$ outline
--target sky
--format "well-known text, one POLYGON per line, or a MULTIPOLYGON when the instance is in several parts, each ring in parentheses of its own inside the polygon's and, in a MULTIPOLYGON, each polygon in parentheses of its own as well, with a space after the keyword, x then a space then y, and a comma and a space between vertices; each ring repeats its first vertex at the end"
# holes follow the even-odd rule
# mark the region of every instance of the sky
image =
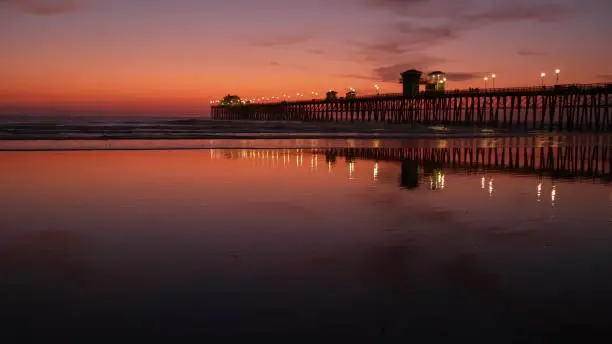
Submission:
POLYGON ((331 88, 341 92, 352 86, 361 94, 375 93, 374 84, 380 85, 382 92, 400 92, 399 73, 412 67, 426 72, 440 69, 448 74, 448 89, 484 86, 483 76, 496 74, 496 87, 539 85, 541 72, 548 73, 545 82, 554 83, 554 69, 561 68, 560 83, 587 83, 612 81, 612 48, 606 35, 612 31, 612 1, 606 0, 291 0, 0 0, 0 114, 51 110, 60 112, 182 115, 207 113, 210 100, 219 99, 229 93, 248 98, 303 94, 308 98, 312 92, 323 93, 331 88))

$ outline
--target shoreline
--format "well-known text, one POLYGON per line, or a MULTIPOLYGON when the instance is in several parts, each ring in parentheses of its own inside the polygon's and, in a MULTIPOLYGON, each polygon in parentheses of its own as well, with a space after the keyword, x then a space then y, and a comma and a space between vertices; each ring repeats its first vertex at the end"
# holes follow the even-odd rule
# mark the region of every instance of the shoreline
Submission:
POLYGON ((73 140, 94 141, 135 140, 199 140, 222 139, 258 140, 277 139, 382 139, 401 139, 424 138, 461 138, 500 137, 523 137, 543 135, 564 135, 568 133, 530 132, 490 133, 433 133, 421 132, 398 134, 400 133, 340 133, 336 134, 330 133, 254 133, 235 133, 184 135, 126 135, 78 136, 80 135, 59 137, 53 136, 29 135, 19 135, 8 137, 4 137, 0 136, 0 141, 69 141, 73 140))
POLYGON ((102 123, 42 123, 0 124, 0 141, 68 141, 72 140, 91 141, 135 140, 205 140, 226 139, 249 140, 284 139, 376 139, 380 140, 395 139, 403 139, 438 138, 442 139, 459 138, 493 138, 516 137, 584 135, 608 135, 608 132, 580 132, 552 131, 540 129, 518 128, 499 128, 468 126, 422 125, 388 123, 334 122, 246 121, 222 121, 195 119, 169 121, 102 123))

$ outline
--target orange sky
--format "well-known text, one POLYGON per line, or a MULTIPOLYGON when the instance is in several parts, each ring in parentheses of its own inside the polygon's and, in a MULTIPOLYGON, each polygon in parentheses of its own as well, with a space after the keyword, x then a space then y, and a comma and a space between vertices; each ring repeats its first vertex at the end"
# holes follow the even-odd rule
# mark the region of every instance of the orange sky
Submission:
POLYGON ((476 0, 461 6, 451 0, 397 1, 369 0, 341 0, 331 3, 320 0, 288 2, 277 0, 265 0, 255 3, 244 0, 231 1, 155 0, 146 1, 46 0, 1 0, 0 5, 0 41, 3 47, 0 57, 0 109, 50 108, 72 110, 93 109, 109 112, 159 111, 175 115, 207 113, 210 99, 217 99, 230 92, 248 98, 324 92, 331 88, 341 91, 353 86, 360 94, 374 93, 374 83, 380 84, 383 92, 398 92, 401 86, 397 81, 401 70, 417 67, 425 72, 438 69, 449 72, 449 88, 482 87, 484 74, 497 73, 497 87, 538 84, 541 71, 549 73, 546 82, 553 83, 553 69, 562 68, 561 82, 589 83, 612 80, 611 50, 604 33, 612 30, 604 13, 610 13, 612 2, 586 0, 577 5, 568 0, 550 2, 545 0, 508 2, 476 0))

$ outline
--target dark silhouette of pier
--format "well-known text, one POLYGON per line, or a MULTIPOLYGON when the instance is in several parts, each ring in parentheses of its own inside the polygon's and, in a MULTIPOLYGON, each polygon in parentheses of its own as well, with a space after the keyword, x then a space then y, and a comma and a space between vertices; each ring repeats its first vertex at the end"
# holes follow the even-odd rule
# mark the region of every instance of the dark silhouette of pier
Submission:
POLYGON ((612 92, 612 84, 558 85, 550 87, 479 89, 440 92, 434 91, 418 92, 413 95, 395 94, 387 94, 335 99, 269 103, 255 103, 211 106, 212 118, 218 120, 291 121, 323 121, 404 123, 414 125, 435 125, 472 126, 501 129, 562 131, 593 131, 604 132, 612 130, 611 96, 612 92))

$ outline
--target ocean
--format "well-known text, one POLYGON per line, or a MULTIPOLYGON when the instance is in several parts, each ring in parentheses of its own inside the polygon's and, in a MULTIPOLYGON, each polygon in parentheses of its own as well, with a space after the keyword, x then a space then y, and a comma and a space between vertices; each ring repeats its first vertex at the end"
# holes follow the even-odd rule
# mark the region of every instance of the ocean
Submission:
POLYGON ((107 342, 119 339, 154 341, 198 340, 204 342, 251 340, 318 341, 366 340, 375 341, 538 343, 583 340, 586 335, 605 341, 612 339, 612 276, 612 136, 608 134, 561 134, 379 124, 268 122, 226 122, 195 118, 131 117, 3 118, 0 128, 0 236, 0 339, 8 343, 54 339, 83 342, 107 342))

